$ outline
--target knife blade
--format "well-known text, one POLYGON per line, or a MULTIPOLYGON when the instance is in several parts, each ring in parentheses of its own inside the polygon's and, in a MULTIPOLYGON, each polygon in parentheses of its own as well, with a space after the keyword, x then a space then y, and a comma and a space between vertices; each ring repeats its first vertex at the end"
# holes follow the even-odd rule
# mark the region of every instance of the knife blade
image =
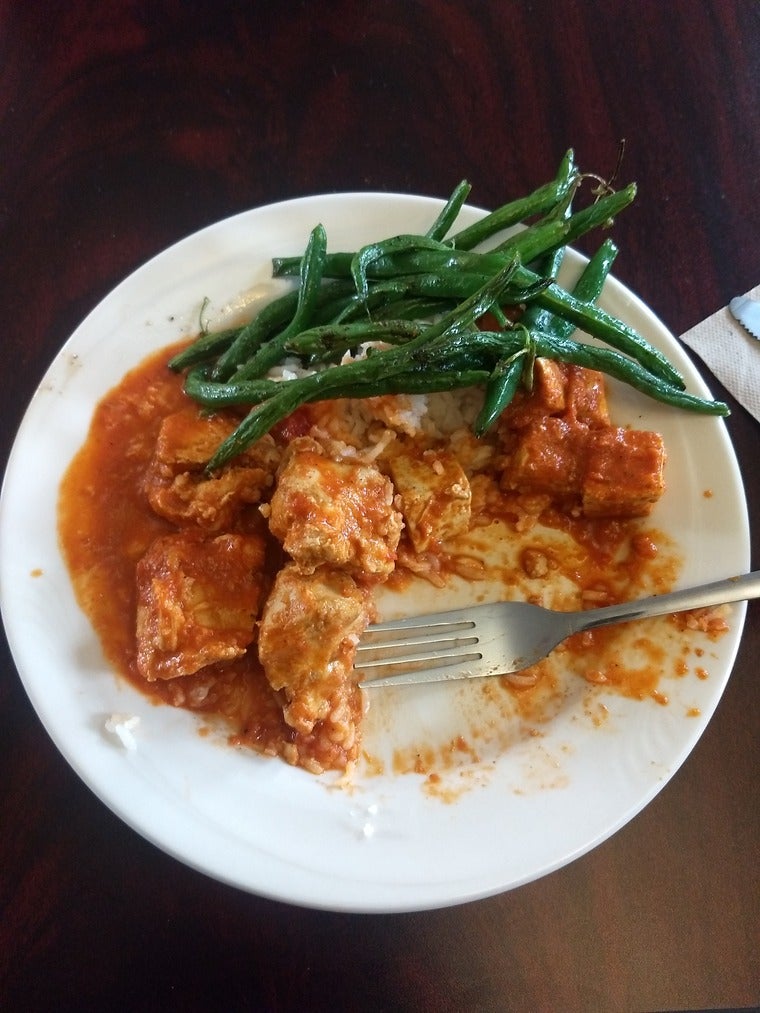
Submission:
POLYGON ((746 330, 753 337, 760 340, 760 302, 744 296, 732 298, 729 304, 729 310, 734 317, 746 330))

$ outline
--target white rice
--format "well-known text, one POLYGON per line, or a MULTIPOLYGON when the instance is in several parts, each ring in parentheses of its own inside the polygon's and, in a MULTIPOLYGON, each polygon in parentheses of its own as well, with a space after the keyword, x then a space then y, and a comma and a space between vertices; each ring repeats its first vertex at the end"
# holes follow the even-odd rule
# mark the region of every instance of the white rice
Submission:
MULTIPOLYGON (((434 438, 443 438, 465 429, 470 429, 483 403, 483 390, 471 387, 449 391, 421 394, 384 395, 363 400, 345 399, 346 415, 354 415, 353 422, 357 428, 367 429, 375 422, 380 422, 391 430, 412 436, 424 434, 434 438)), ((311 375, 319 370, 303 367, 297 357, 289 357, 266 373, 267 380, 286 381, 311 375)), ((340 361, 341 365, 364 360, 372 349, 384 349, 390 346, 375 342, 361 344, 353 353, 346 352, 340 361)))
POLYGON ((112 714, 105 722, 105 730, 116 738, 124 748, 130 751, 136 750, 137 746, 137 741, 133 732, 139 724, 140 718, 134 715, 112 714))

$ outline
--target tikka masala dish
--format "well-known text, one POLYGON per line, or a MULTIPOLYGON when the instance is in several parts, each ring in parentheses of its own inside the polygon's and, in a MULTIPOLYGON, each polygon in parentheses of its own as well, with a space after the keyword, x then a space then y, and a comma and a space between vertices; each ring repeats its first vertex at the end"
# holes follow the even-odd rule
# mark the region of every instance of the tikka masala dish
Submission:
MULTIPOLYGON (((351 673, 355 644, 375 616, 374 591, 381 585, 401 589, 420 578, 444 589, 453 575, 473 582, 473 600, 489 565, 463 548, 469 535, 498 521, 518 533, 537 532, 533 548, 520 553, 517 574, 503 574, 505 593, 557 607, 550 587, 563 561, 540 541, 541 530, 561 531, 576 545, 572 600, 565 595, 560 607, 580 608, 633 596, 647 585, 644 576, 657 554, 656 534, 641 525, 664 490, 665 447, 658 433, 617 427, 611 420, 601 373, 537 358, 532 392, 519 392, 494 429, 478 440, 465 423, 474 391, 424 396, 391 395, 360 401, 327 401, 305 405, 216 474, 206 475, 203 465, 240 419, 234 412, 206 415, 183 393, 182 380, 165 366, 171 350, 156 354, 126 376, 99 404, 86 442, 64 477, 60 502, 60 537, 80 604, 91 619, 110 663, 143 691, 166 703, 225 720, 233 741, 315 772, 349 769, 360 756, 363 695, 351 673), (622 559, 615 580, 600 580, 610 559, 622 559)), ((514 681, 514 693, 525 693, 541 674, 528 671, 514 681)), ((595 670, 592 644, 587 667, 595 670)))

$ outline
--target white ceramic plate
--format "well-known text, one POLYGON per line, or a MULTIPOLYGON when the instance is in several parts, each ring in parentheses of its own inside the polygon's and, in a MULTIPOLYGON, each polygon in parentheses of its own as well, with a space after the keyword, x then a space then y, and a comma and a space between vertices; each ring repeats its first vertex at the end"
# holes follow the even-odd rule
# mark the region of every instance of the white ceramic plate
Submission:
MULTIPOLYGON (((196 717, 183 711, 154 706, 107 668, 90 625, 75 602, 56 536, 56 499, 62 472, 84 440, 96 401, 149 352, 196 331, 201 305, 212 324, 220 323, 278 288, 270 279, 270 258, 301 252, 312 226, 321 220, 335 251, 396 233, 424 231, 442 204, 437 200, 388 194, 344 194, 294 200, 244 213, 209 227, 163 252, 124 281, 82 323, 55 359, 29 405, 8 464, 0 512, 0 581, 3 617, 15 661, 29 697, 60 751, 89 787, 131 827, 182 862, 242 889, 302 905, 347 911, 401 911, 444 906, 494 894, 542 876, 583 854, 620 828, 656 795, 692 750, 719 701, 735 658, 744 618, 744 605, 733 607, 731 629, 702 659, 709 678, 688 676, 666 682, 669 705, 604 696, 606 720, 600 725, 589 707, 589 687, 578 682, 537 737, 505 735, 473 762, 462 761, 437 795, 426 790, 424 776, 359 775, 349 790, 285 765, 198 735, 196 717), (126 749, 104 726, 114 712, 139 717, 134 749, 126 749)), ((656 524, 675 537, 685 556, 681 584, 720 578, 749 569, 747 510, 735 457, 722 421, 667 410, 626 389, 613 388, 615 420, 662 431, 669 451, 668 490, 657 509, 656 524)), ((377 755, 456 733, 460 698, 451 686, 387 691, 370 711, 364 739, 377 755)), ((672 336, 636 297, 611 278, 603 302, 670 355, 697 394, 707 390, 672 336)), ((466 225, 483 214, 468 207, 460 220, 466 225)))

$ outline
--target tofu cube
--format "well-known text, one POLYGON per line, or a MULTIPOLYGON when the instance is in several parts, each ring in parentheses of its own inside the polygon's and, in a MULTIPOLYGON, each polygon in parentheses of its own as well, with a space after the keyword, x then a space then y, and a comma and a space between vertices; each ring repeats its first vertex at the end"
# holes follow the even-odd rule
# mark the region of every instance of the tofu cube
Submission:
POLYGON ((546 415, 554 415, 562 413, 566 406, 566 376, 565 367, 557 361, 541 357, 537 357, 534 363, 533 376, 533 389, 530 399, 534 406, 540 408, 546 415))
POLYGON ((417 457, 400 454, 391 459, 389 467, 393 481, 400 498, 401 509, 409 537, 416 552, 423 552, 468 530, 470 521, 472 496, 469 481, 457 458, 451 452, 430 450, 417 457))
POLYGON ((587 427, 573 424, 555 417, 544 417, 519 431, 514 451, 502 477, 502 487, 528 493, 545 493, 558 498, 566 498, 579 495, 582 487, 589 431, 587 427))
POLYGON ((665 486, 664 476, 665 452, 662 436, 654 432, 614 428, 594 433, 590 444, 582 491, 583 513, 590 517, 629 517, 646 516, 663 493, 665 486))
POLYGON ((570 364, 565 366, 566 376, 566 404, 564 416, 568 421, 576 421, 587 425, 592 428, 605 428, 611 426, 603 375, 598 371, 570 364))

